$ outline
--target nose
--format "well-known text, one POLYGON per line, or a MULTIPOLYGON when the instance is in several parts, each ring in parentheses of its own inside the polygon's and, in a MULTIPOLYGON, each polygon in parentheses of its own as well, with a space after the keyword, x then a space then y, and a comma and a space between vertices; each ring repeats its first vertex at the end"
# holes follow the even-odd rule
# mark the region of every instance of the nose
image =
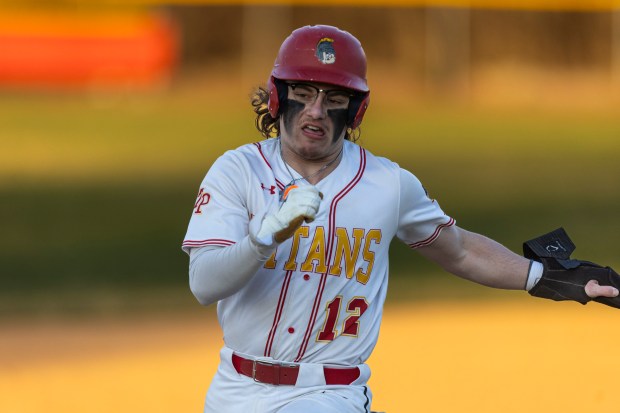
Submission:
POLYGON ((308 113, 312 118, 317 119, 323 119, 326 115, 326 108, 324 104, 324 99, 325 95, 323 91, 320 91, 313 103, 308 104, 308 113))

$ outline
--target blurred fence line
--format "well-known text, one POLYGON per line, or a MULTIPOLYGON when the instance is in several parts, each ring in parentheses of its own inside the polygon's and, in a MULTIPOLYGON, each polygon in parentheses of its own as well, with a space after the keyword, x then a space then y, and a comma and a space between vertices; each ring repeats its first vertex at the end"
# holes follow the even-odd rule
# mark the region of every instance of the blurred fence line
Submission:
MULTIPOLYGON (((295 28, 307 24, 333 24, 353 33, 362 41, 370 62, 370 68, 387 65, 393 73, 410 79, 432 92, 468 92, 475 77, 496 67, 523 68, 533 71, 591 73, 602 83, 614 90, 620 90, 620 1, 545 0, 517 2, 468 1, 458 0, 439 2, 415 1, 392 1, 382 5, 371 0, 360 3, 362 7, 339 1, 326 6, 319 2, 312 6, 305 2, 263 2, 253 1, 228 3, 213 1, 180 2, 153 0, 134 0, 123 4, 103 0, 86 6, 78 2, 48 1, 20 2, 21 18, 26 22, 30 13, 46 20, 45 27, 60 27, 66 31, 68 25, 79 26, 82 18, 87 24, 101 10, 102 14, 114 11, 118 16, 135 14, 166 16, 177 31, 168 37, 168 53, 173 55, 167 68, 181 73, 194 67, 223 65, 242 74, 242 83, 255 83, 258 76, 268 74, 280 42, 295 28), (439 7, 435 4, 443 4, 454 7, 439 7)), ((1 76, 9 69, 8 63, 19 58, 14 42, 16 24, 0 24, 1 76)), ((133 42, 127 37, 126 49, 133 50, 133 57, 144 55, 153 44, 133 42)), ((55 59, 66 59, 72 63, 89 53, 87 49, 56 54, 55 59)), ((59 34, 53 30, 44 35, 33 33, 28 40, 44 42, 59 34)), ((123 57, 107 56, 108 61, 102 65, 114 66, 114 58, 118 59, 116 70, 127 64, 127 54, 123 57)), ((0 22, 10 22, 12 10, 0 5, 0 22)), ((119 38, 113 30, 108 33, 99 33, 99 37, 119 38)), ((93 78, 93 82, 99 82, 105 67, 93 78)), ((49 54, 49 49, 32 47, 36 51, 49 54)), ((5 75, 5 84, 12 81, 5 75)), ((31 56, 30 63, 37 60, 31 56)))
MULTIPOLYGON (((369 60, 369 76, 376 67, 384 67, 396 77, 404 78, 418 84, 420 89, 433 94, 468 93, 479 78, 503 75, 494 73, 497 68, 532 73, 551 73, 553 77, 564 76, 576 84, 579 76, 585 75, 601 85, 599 89, 620 95, 620 11, 612 8, 601 10, 527 10, 515 8, 439 7, 352 7, 337 5, 326 7, 299 5, 266 6, 249 4, 242 6, 167 5, 166 9, 180 22, 184 35, 182 58, 185 67, 196 65, 224 65, 229 68, 239 67, 244 83, 256 82, 259 74, 263 76, 269 72, 280 43, 294 28, 309 24, 332 24, 354 33, 362 41, 369 60)), ((528 80, 515 78, 514 83, 528 80)))

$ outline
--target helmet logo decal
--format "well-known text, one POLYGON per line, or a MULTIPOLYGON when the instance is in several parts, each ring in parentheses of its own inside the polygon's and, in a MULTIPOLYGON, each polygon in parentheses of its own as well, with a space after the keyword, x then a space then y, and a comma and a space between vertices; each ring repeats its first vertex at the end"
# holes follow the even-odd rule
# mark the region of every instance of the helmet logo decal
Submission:
POLYGON ((336 59, 336 54, 333 45, 334 40, 330 38, 322 38, 317 45, 316 50, 316 55, 319 61, 324 64, 331 64, 335 63, 336 59))

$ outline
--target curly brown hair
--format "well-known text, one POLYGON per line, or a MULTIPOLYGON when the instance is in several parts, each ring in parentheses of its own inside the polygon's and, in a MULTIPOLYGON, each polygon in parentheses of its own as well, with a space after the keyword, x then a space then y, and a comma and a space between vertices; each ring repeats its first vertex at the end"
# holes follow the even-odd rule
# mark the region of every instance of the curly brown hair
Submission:
MULTIPOLYGON (((251 95, 251 105, 253 106, 253 110, 256 114, 255 125, 257 129, 264 138, 280 137, 280 117, 279 113, 274 119, 271 115, 268 108, 269 94, 267 90, 263 87, 259 86, 251 95)), ((345 134, 345 139, 355 142, 359 139, 361 132, 360 127, 353 129, 348 127, 345 134)))

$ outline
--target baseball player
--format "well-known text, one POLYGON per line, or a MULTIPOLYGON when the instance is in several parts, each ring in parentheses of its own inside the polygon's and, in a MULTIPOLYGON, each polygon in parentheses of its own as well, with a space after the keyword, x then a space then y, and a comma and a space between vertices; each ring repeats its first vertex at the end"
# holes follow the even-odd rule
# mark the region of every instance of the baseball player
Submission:
POLYGON ((258 88, 251 102, 257 115, 256 126, 266 139, 225 152, 210 168, 200 187, 182 249, 190 255, 190 288, 202 305, 216 304, 224 338, 220 364, 206 397, 205 412, 229 413, 327 413, 370 412, 372 396, 367 384, 371 372, 366 362, 377 341, 388 283, 388 248, 394 236, 448 271, 475 282, 498 288, 528 290, 533 295, 559 300, 570 299, 584 303, 593 299, 620 308, 618 275, 609 268, 569 258, 574 246, 562 229, 525 243, 525 258, 483 236, 461 229, 426 193, 418 178, 393 162, 376 156, 354 143, 369 101, 365 54, 359 41, 349 33, 332 26, 299 27, 282 43, 266 88, 258 88))

